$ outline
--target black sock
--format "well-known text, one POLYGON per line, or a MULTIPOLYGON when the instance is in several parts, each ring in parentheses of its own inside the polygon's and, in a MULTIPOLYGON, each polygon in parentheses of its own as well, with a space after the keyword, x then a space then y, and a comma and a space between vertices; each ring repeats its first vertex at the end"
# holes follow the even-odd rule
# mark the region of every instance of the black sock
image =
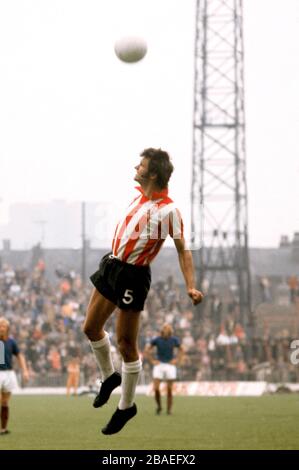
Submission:
POLYGON ((9 416, 9 407, 4 405, 2 405, 1 408, 1 427, 4 431, 6 429, 9 416))

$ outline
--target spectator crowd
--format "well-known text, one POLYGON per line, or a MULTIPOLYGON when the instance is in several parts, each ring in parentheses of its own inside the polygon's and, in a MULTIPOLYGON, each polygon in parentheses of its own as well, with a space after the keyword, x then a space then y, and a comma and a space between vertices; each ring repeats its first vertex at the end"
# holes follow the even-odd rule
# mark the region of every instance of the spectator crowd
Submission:
MULTIPOLYGON (((291 364, 290 353, 291 334, 278 337, 247 335, 245 326, 241 324, 237 302, 225 306, 217 295, 206 295, 205 305, 199 308, 193 308, 190 300, 183 289, 176 285, 171 277, 163 281, 158 281, 152 285, 142 316, 140 340, 141 352, 149 340, 158 334, 164 322, 172 324, 175 333, 181 340, 184 352, 181 362, 178 366, 179 380, 265 380, 273 382, 298 382, 299 367, 291 364)), ((91 283, 83 284, 80 275, 72 271, 64 272, 60 268, 56 272, 56 281, 51 284, 46 275, 46 266, 41 259, 32 270, 19 269, 3 264, 0 268, 0 316, 5 316, 11 323, 10 333, 17 341, 21 350, 26 356, 30 373, 30 385, 47 386, 64 384, 69 362, 75 358, 79 358, 81 371, 81 384, 92 386, 98 375, 97 367, 88 342, 81 330, 91 290, 91 283)), ((108 324, 108 331, 111 338, 115 363, 119 368, 120 362, 115 341, 114 320, 113 315, 108 324)), ((143 383, 149 383, 151 379, 151 366, 144 357, 143 366, 143 383)))

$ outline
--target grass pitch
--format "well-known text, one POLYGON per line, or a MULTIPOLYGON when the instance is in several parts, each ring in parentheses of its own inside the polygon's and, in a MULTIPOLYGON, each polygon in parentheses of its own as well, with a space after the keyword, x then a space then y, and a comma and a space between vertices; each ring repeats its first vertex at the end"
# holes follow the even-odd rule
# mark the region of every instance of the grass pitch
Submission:
POLYGON ((299 396, 293 395, 267 396, 254 398, 210 397, 175 397, 173 413, 170 417, 164 412, 159 416, 155 416, 155 404, 153 398, 138 395, 136 400, 138 411, 137 416, 129 422, 121 432, 112 436, 104 436, 100 431, 116 408, 119 397, 115 394, 104 407, 96 410, 92 406, 93 397, 33 396, 16 396, 11 399, 11 416, 9 427, 11 434, 0 437, 0 449, 33 449, 37 450, 50 449, 112 450, 137 449, 153 450, 250 449, 299 449, 298 429, 299 413, 299 396))

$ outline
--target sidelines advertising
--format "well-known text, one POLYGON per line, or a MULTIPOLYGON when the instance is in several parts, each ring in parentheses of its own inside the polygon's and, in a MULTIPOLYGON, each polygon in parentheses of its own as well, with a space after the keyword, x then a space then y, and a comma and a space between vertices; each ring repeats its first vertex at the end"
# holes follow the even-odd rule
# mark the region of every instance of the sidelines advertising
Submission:
MULTIPOLYGON (((273 394, 280 388, 282 384, 268 383, 266 382, 179 382, 174 385, 173 391, 175 396, 204 396, 202 397, 223 396, 240 397, 261 396, 268 393, 273 394)), ((65 387, 33 387, 19 388, 16 383, 14 393, 16 395, 65 395, 65 387)), ((136 394, 141 395, 154 396, 153 385, 139 385, 136 390, 136 394)), ((289 383, 284 383, 283 385, 292 392, 299 393, 299 384, 289 383)), ((161 384, 161 394, 165 397, 167 392, 165 384, 161 384)), ((87 391, 86 387, 79 387, 78 392, 82 392, 87 391)), ((111 392, 114 394, 119 394, 118 390, 111 392)))
MULTIPOLYGON (((267 392, 267 382, 252 382, 233 381, 229 382, 178 382, 174 384, 173 393, 178 396, 237 396, 260 396, 267 392)), ((152 385, 147 389, 147 395, 151 396, 154 394, 152 385)), ((162 394, 166 394, 166 385, 161 390, 162 394)))

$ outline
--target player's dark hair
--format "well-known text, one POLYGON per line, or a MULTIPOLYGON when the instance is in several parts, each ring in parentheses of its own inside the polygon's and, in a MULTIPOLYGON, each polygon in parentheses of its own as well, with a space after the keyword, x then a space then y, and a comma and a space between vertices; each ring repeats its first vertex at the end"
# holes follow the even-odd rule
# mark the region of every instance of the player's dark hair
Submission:
POLYGON ((147 148, 139 155, 149 159, 149 164, 148 169, 149 173, 157 176, 156 183, 158 187, 162 189, 167 188, 168 182, 174 169, 172 164, 168 153, 160 149, 151 148, 147 148))

